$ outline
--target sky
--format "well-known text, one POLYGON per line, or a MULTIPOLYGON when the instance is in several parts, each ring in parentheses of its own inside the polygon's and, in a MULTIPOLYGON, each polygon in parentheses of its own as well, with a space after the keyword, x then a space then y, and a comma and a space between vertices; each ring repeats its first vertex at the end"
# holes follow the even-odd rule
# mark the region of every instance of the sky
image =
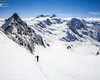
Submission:
MULTIPOLYGON (((12 14, 16 12, 17 13, 18 13, 21 18, 30 18, 38 16, 36 15, 45 14, 55 14, 59 17, 64 18, 74 17, 89 18, 91 17, 100 18, 100 0, 4 0, 5 1, 7 2, 8 6, 6 7, 0 7, 0 18, 7 18, 11 16, 12 14)), ((0 1, 1 2, 3 2, 3 0, 1 0, 0 1)))

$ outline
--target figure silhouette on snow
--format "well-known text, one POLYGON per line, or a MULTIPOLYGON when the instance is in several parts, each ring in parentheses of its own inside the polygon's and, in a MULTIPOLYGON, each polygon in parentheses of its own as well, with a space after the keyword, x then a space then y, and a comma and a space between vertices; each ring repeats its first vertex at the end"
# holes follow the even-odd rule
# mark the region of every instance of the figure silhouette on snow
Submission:
POLYGON ((39 56, 38 55, 36 57, 38 63, 39 59, 39 56))

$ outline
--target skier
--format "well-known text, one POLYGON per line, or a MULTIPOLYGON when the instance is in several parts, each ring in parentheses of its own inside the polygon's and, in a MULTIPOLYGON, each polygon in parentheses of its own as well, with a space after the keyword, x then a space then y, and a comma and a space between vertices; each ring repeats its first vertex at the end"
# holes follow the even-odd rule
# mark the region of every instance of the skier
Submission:
POLYGON ((39 59, 39 56, 38 55, 36 57, 38 63, 39 59))

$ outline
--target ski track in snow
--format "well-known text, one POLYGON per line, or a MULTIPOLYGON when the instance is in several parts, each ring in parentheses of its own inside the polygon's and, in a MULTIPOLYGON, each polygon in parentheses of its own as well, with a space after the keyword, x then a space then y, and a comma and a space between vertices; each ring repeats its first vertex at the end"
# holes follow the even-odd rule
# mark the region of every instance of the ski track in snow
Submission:
POLYGON ((39 70, 43 75, 45 79, 45 80, 49 80, 49 77, 45 74, 43 72, 42 68, 38 63, 40 62, 36 63, 38 62, 35 63, 39 70))
MULTIPOLYGON (((42 63, 52 68, 52 69, 56 69, 55 70, 60 72, 74 79, 75 80, 80 80, 76 78, 60 70, 46 63, 42 61, 41 60, 42 63)), ((40 65, 39 67, 41 68, 40 65)))

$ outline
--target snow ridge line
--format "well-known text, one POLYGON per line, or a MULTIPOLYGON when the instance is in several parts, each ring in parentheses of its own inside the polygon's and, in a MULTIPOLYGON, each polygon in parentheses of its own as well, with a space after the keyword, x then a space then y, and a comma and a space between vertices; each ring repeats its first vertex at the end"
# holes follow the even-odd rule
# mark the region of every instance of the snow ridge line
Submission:
POLYGON ((77 78, 70 75, 54 67, 42 61, 41 60, 42 63, 58 71, 72 78, 76 80, 80 80, 78 79, 77 78))

